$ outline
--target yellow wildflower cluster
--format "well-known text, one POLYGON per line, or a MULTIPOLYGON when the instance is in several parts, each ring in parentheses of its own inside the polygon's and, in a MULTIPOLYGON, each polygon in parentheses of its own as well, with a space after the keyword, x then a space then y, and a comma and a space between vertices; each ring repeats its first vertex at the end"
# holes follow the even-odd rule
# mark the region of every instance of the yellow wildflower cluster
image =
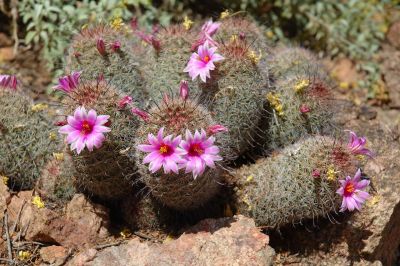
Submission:
POLYGON ((190 20, 188 16, 185 16, 184 19, 183 23, 183 27, 187 30, 189 30, 192 26, 194 23, 192 20, 190 20))
POLYGON ((246 178, 246 182, 248 182, 248 183, 253 181, 254 177, 251 175, 250 175, 246 178))
POLYGON ((252 205, 251 207, 250 201, 247 194, 242 198, 242 200, 248 207, 248 211, 251 211, 252 209, 252 205))
POLYGON ((22 250, 18 252, 18 256, 19 260, 25 261, 30 259, 31 257, 31 253, 28 251, 22 251, 22 250))
POLYGON ((113 19, 110 22, 111 29, 112 28, 116 30, 120 30, 124 25, 123 21, 121 17, 117 17, 113 19))
POLYGON ((120 233, 120 236, 124 239, 125 239, 131 236, 132 233, 131 232, 128 228, 124 228, 120 233))
POLYGON ((64 159, 64 153, 53 153, 53 157, 58 161, 63 161, 64 159))
POLYGON ((304 79, 300 80, 295 84, 294 89, 296 93, 301 93, 304 89, 308 87, 310 83, 308 79, 304 79))
POLYGON ((173 235, 169 234, 164 240, 163 243, 166 243, 171 241, 175 239, 174 238, 173 235))
POLYGON ((3 185, 8 185, 9 178, 6 176, 0 176, 0 178, 1 178, 3 183, 5 184, 3 185))
POLYGON ((366 203, 367 206, 370 207, 374 206, 375 205, 380 201, 381 197, 380 195, 375 195, 369 199, 366 203))
POLYGON ((279 94, 275 94, 271 92, 269 92, 266 97, 268 101, 270 104, 278 114, 279 116, 283 116, 284 114, 283 110, 283 106, 280 99, 280 95, 279 94))
POLYGON ((230 42, 234 42, 237 41, 238 37, 238 35, 237 34, 233 34, 232 36, 231 34, 230 41, 230 42))
POLYGON ((262 53, 260 50, 257 56, 256 52, 250 49, 248 53, 248 58, 255 64, 259 63, 259 62, 262 57, 262 53))
POLYGON ((39 197, 41 196, 34 196, 32 200, 32 204, 33 204, 39 209, 44 208, 45 206, 45 205, 41 198, 39 197))
POLYGON ((31 110, 34 112, 39 112, 47 109, 48 107, 48 105, 43 103, 38 103, 40 104, 36 104, 31 107, 31 110))
POLYGON ((220 13, 220 19, 224 19, 228 17, 230 14, 231 13, 227 10, 226 10, 220 13))
POLYGON ((49 139, 52 140, 56 140, 57 136, 58 135, 54 132, 50 132, 49 135, 49 139))
POLYGON ((327 179, 331 181, 336 180, 336 176, 337 172, 335 170, 333 165, 331 165, 328 167, 327 174, 327 179))

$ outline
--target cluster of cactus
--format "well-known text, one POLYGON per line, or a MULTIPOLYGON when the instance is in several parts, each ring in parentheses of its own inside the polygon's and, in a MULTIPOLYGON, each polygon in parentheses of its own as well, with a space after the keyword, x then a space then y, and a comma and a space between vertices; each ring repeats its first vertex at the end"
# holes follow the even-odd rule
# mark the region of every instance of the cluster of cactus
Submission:
MULTIPOLYGON (((199 212, 221 197, 231 180, 235 189, 235 203, 237 211, 254 217, 258 225, 276 227, 289 223, 297 223, 305 219, 325 216, 338 209, 342 195, 341 210, 358 208, 367 196, 363 190, 368 182, 361 179, 360 171, 353 180, 343 179, 354 174, 360 165, 355 155, 372 155, 364 148, 365 140, 351 132, 352 140, 347 146, 334 138, 333 95, 327 74, 311 53, 299 48, 270 49, 259 27, 249 19, 233 15, 216 22, 206 21, 201 27, 188 19, 181 24, 159 29, 155 27, 150 34, 142 32, 134 21, 130 33, 122 26, 118 28, 100 25, 85 29, 72 41, 66 72, 70 74, 60 78, 58 88, 66 93, 60 106, 66 119, 58 122, 60 134, 67 134, 66 141, 70 148, 73 182, 76 189, 103 200, 121 201, 127 213, 121 214, 128 223, 143 228, 161 227, 161 220, 157 220, 165 206, 181 213, 199 212), (228 173, 238 162, 242 164, 246 157, 241 155, 258 151, 262 146, 268 156, 228 173), (140 197, 135 193, 144 186, 152 198, 140 197)), ((54 162, 49 162, 42 176, 50 175, 55 166, 64 171, 67 164, 58 165, 54 162)))

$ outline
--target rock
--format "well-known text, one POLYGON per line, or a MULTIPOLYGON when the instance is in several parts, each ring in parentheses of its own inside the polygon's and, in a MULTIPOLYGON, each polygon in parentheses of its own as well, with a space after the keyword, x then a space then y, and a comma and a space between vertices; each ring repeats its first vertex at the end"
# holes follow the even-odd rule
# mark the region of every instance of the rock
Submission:
POLYGON ((40 249, 40 255, 43 261, 49 264, 61 264, 65 259, 68 254, 67 250, 64 247, 60 246, 47 246, 49 247, 44 247, 40 249))
POLYGON ((11 47, 2 47, 4 48, 0 48, 0 61, 13 61, 11 60, 15 59, 15 55, 13 49, 15 48, 11 47))
POLYGON ((69 204, 65 215, 46 208, 38 208, 31 203, 32 191, 23 191, 14 196, 8 206, 8 211, 10 215, 10 226, 17 219, 20 208, 24 204, 18 225, 25 234, 23 235, 27 241, 35 241, 56 244, 69 248, 82 248, 95 245, 97 242, 102 241, 108 236, 108 232, 105 226, 108 226, 108 210, 104 207, 90 202, 82 194, 77 194, 69 204))
POLYGON ((383 45, 383 49, 379 56, 380 61, 381 65, 381 69, 386 85, 387 89, 389 93, 390 101, 389 105, 393 108, 400 109, 400 77, 398 73, 400 73, 400 51, 392 47, 387 45, 383 45))
POLYGON ((268 246, 269 238, 257 229, 253 220, 240 215, 232 218, 210 219, 204 220, 187 231, 177 239, 168 241, 163 244, 155 243, 141 242, 137 239, 134 239, 125 244, 118 246, 109 247, 97 252, 89 250, 80 254, 70 261, 68 265, 122 265, 126 266, 133 265, 272 265, 275 253, 273 249, 268 246))
POLYGON ((3 219, 4 212, 7 208, 7 204, 8 205, 11 199, 11 197, 8 188, 4 183, 3 180, 0 180, 0 220, 2 223, 3 219))
POLYGON ((319 221, 318 228, 312 221, 305 223, 307 227, 286 228, 281 230, 281 234, 270 233, 271 246, 275 248, 278 254, 276 263, 281 263, 285 264, 294 263, 301 265, 353 265, 395 265, 396 258, 400 242, 400 173, 398 169, 400 169, 400 150, 394 147, 399 147, 399 139, 394 137, 388 126, 381 123, 382 117, 372 121, 349 121, 346 127, 355 131, 360 135, 365 135, 368 140, 368 147, 378 155, 366 165, 364 171, 372 180, 373 188, 370 193, 375 196, 364 205, 362 210, 351 214, 333 215, 330 220, 319 221), (377 194, 372 194, 375 189, 377 194))
POLYGON ((392 24, 389 29, 386 36, 390 44, 397 48, 398 49, 400 49, 400 21, 397 21, 392 24))

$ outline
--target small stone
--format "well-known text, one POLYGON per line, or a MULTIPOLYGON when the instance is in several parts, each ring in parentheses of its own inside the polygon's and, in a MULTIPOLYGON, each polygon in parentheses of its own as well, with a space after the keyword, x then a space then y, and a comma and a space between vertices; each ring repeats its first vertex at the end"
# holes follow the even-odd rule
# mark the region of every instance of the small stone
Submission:
POLYGON ((67 251, 64 247, 60 246, 47 246, 49 247, 44 247, 40 249, 40 255, 43 261, 50 264, 58 264, 62 263, 67 255, 67 251))

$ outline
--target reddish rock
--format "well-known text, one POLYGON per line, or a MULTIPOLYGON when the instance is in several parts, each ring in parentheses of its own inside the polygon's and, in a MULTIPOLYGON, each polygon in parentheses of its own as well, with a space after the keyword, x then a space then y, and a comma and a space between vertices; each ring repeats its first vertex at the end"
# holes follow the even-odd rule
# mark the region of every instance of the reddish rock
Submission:
POLYGON ((400 106, 400 74, 399 76, 400 70, 400 51, 388 45, 384 45, 379 57, 381 62, 381 70, 387 89, 389 93, 390 102, 390 106, 399 110, 400 106))
POLYGON ((49 247, 44 247, 40 249, 40 256, 44 263, 45 262, 51 264, 61 264, 65 259, 68 254, 67 250, 64 247, 60 246, 47 246, 49 247))
POLYGON ((169 241, 164 244, 141 242, 137 239, 132 240, 126 244, 119 246, 110 247, 97 252, 90 250, 82 253, 78 255, 66 265, 113 265, 117 266, 142 265, 272 265, 274 254, 274 250, 268 246, 269 237, 256 228, 253 220, 240 215, 232 218, 210 219, 204 220, 189 230, 177 239, 169 241))
POLYGON ((400 21, 397 21, 392 24, 389 29, 386 36, 390 44, 399 49, 400 49, 400 21))

